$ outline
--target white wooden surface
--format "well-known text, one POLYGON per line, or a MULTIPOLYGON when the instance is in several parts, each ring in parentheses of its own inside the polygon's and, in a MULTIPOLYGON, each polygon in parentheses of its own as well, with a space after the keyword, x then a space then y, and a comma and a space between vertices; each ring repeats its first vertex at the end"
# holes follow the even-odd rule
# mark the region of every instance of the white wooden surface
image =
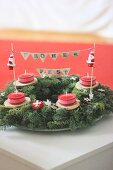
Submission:
POLYGON ((0 170, 43 170, 83 170, 113 170, 113 116, 110 116, 100 121, 93 126, 84 130, 79 130, 75 132, 59 132, 55 133, 53 132, 49 133, 45 132, 35 132, 23 131, 16 128, 10 128, 6 131, 1 131, 0 136, 0 170))

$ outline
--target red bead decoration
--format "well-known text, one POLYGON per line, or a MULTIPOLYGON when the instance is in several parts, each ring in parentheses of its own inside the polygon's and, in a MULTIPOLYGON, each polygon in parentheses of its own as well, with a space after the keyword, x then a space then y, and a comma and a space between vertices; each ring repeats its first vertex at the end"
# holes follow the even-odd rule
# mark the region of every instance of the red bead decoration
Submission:
POLYGON ((42 101, 40 100, 35 100, 32 104, 32 108, 37 109, 39 109, 43 107, 44 105, 42 101))

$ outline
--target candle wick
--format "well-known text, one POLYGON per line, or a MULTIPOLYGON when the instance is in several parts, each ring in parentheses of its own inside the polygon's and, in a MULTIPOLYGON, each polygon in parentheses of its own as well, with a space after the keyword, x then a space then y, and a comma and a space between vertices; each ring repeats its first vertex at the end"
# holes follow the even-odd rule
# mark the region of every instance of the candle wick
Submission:
POLYGON ((87 77, 89 77, 89 74, 87 72, 87 77))
POLYGON ((26 68, 25 70, 25 76, 26 74, 26 68))
POLYGON ((18 90, 16 89, 15 91, 17 95, 18 91, 18 90))

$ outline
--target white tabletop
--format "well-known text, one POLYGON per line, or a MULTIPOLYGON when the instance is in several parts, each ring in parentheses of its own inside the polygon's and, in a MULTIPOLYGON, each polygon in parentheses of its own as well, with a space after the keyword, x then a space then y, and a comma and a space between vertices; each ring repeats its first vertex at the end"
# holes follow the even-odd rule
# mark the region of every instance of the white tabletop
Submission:
POLYGON ((55 170, 59 170, 79 161, 89 157, 108 148, 113 147, 113 116, 109 116, 97 122, 94 126, 93 126, 83 130, 78 130, 74 132, 53 132, 49 133, 45 132, 36 132, 26 131, 20 130, 16 128, 10 128, 5 131, 1 131, 0 138, 0 152, 7 152, 7 154, 11 154, 15 159, 18 159, 32 167, 46 170, 54 169, 55 170))

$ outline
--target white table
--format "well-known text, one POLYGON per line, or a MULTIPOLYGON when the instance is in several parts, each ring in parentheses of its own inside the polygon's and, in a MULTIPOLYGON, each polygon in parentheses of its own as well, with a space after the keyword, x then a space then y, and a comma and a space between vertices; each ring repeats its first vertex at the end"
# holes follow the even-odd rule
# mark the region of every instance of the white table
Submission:
POLYGON ((84 130, 79 130, 75 132, 56 132, 58 133, 51 132, 51 133, 23 131, 16 128, 10 128, 5 131, 0 131, 0 170, 113 170, 113 116, 110 116, 98 122, 93 126, 84 130))

